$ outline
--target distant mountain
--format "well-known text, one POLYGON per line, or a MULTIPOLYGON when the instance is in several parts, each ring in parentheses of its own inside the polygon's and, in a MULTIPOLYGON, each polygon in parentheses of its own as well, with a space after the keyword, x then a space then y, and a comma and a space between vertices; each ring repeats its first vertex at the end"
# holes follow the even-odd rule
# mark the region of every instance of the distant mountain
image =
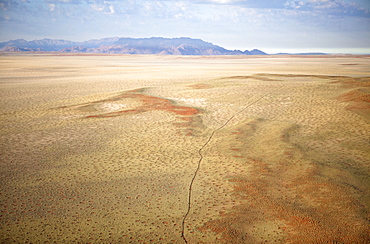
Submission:
POLYGON ((328 55, 327 53, 313 52, 309 53, 278 53, 273 55, 328 55))
POLYGON ((21 47, 21 48, 17 46, 7 46, 3 48, 0 51, 3 52, 19 52, 34 51, 40 51, 40 49, 35 49, 25 48, 21 47))
POLYGON ((202 40, 184 37, 178 38, 163 38, 159 37, 145 38, 123 38, 114 37, 110 38, 96 39, 82 42, 74 42, 66 40, 43 39, 41 40, 27 41, 23 39, 13 40, 0 43, 0 51, 6 52, 27 51, 44 51, 48 52, 52 51, 56 52, 75 53, 96 53, 119 54, 150 54, 173 55, 266 55, 266 53, 256 49, 250 51, 228 50, 224 48, 202 40))
POLYGON ((23 50, 34 51, 56 51, 70 46, 74 44, 74 42, 63 40, 42 39, 42 40, 27 41, 23 39, 16 39, 18 40, 13 40, 6 42, 0 43, 0 50, 2 50, 8 47, 11 47, 18 48, 23 51, 23 50))
POLYGON ((250 51, 250 55, 266 55, 266 53, 264 53, 264 52, 257 49, 252 49, 254 50, 250 51))

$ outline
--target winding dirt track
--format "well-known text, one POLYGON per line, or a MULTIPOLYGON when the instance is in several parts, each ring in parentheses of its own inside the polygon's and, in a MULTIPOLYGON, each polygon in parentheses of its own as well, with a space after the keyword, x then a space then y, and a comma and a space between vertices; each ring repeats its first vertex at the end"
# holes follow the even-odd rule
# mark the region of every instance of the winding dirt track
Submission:
POLYGON ((2 243, 260 243, 370 243, 370 99, 370 60, 367 56, 345 57, 186 57, 164 56, 88 56, 16 55, 0 55, 1 146, 0 239, 2 243))

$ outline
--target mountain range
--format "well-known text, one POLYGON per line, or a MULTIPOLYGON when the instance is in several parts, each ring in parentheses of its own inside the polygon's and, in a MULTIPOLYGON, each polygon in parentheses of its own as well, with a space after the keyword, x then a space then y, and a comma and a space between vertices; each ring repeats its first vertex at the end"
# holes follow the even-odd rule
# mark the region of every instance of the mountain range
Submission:
POLYGON ((110 38, 96 39, 80 42, 76 42, 65 40, 46 39, 29 41, 22 39, 12 40, 0 43, 0 51, 5 52, 19 52, 23 51, 77 53, 95 53, 118 54, 149 54, 172 55, 267 55, 262 51, 255 49, 250 51, 230 50, 199 39, 194 39, 186 37, 174 38, 150 37, 152 38, 126 38, 112 37, 110 38))

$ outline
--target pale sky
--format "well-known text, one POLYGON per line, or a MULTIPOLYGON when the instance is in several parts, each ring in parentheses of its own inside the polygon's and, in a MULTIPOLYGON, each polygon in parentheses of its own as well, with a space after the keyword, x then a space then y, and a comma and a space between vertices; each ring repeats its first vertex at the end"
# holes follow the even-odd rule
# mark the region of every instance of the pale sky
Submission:
POLYGON ((304 0, 298 1, 276 0, 161 0, 154 1, 150 0, 9 0, 0 0, 0 41, 5 41, 22 38, 28 40, 48 38, 53 39, 64 39, 74 41, 82 41, 107 37, 185 37, 198 38, 229 49, 250 50, 256 48, 269 53, 284 52, 313 52, 370 53, 370 0, 304 0))

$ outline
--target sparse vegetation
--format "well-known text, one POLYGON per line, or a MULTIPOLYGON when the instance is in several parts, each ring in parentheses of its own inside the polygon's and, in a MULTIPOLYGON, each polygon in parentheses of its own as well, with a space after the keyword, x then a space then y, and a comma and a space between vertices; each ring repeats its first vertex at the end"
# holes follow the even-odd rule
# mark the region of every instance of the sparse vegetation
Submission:
POLYGON ((370 74, 370 60, 366 57, 283 57, 255 58, 251 57, 101 56, 87 56, 25 55, 13 54, 0 57, 1 174, 0 215, 1 224, 0 239, 2 243, 39 243, 43 242, 72 243, 183 243, 181 236, 181 224, 187 209, 189 184, 199 161, 199 151, 202 147, 202 160, 192 187, 191 208, 183 226, 188 243, 370 243, 370 150, 369 141, 370 135, 368 85, 370 74))

